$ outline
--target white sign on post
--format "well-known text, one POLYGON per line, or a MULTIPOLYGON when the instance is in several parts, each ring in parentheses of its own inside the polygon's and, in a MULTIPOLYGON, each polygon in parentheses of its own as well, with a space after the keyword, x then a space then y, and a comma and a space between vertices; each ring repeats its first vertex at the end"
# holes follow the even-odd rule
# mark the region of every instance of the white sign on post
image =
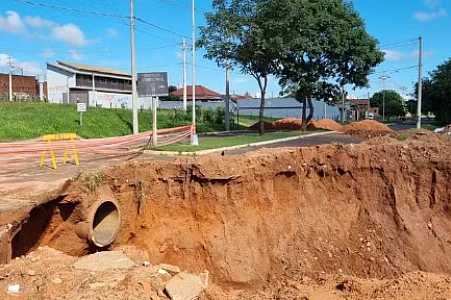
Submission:
POLYGON ((77 112, 81 113, 80 114, 80 120, 79 122, 81 127, 83 124, 83 113, 87 111, 87 104, 84 102, 80 102, 78 103, 77 104, 77 112))
POLYGON ((86 112, 87 108, 87 106, 85 102, 79 102, 81 103, 77 103, 77 112, 86 112))

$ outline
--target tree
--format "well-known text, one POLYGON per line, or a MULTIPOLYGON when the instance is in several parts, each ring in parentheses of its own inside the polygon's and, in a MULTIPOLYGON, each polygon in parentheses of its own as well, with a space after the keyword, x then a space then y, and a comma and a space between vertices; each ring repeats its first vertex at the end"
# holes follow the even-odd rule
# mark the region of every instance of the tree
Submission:
POLYGON ((340 0, 268 0, 259 12, 259 20, 263 20, 259 27, 265 37, 275 49, 278 55, 276 74, 286 91, 295 91, 296 99, 304 104, 302 113, 304 128, 313 115, 312 97, 327 100, 330 96, 337 100, 344 91, 344 86, 362 87, 368 84, 367 76, 371 73, 375 66, 383 61, 383 53, 378 48, 377 41, 366 32, 364 23, 350 3, 340 0), (310 113, 306 115, 307 105, 310 113))
POLYGON ((405 116, 406 110, 405 104, 403 99, 396 91, 390 90, 385 90, 376 93, 370 98, 370 103, 372 107, 378 107, 380 116, 383 112, 383 108, 384 96, 385 98, 385 117, 394 117, 405 116))
MULTIPOLYGON (((433 112, 437 120, 447 124, 451 123, 451 59, 449 59, 440 65, 430 74, 430 78, 425 79, 423 82, 423 87, 422 91, 423 93, 422 109, 423 113, 428 112, 433 112)), ((415 91, 417 97, 417 90, 416 92, 415 91)))
POLYGON ((274 73, 276 68, 275 58, 277 54, 276 49, 266 37, 264 32, 260 29, 260 25, 266 21, 262 18, 259 12, 268 1, 266 0, 214 0, 213 3, 214 12, 206 14, 206 26, 201 27, 201 33, 198 45, 206 50, 205 58, 215 60, 219 67, 233 66, 239 68, 242 73, 250 75, 256 79, 260 90, 260 103, 259 116, 260 126, 259 130, 260 134, 264 134, 264 125, 263 120, 266 97, 266 93, 268 82, 268 76, 274 73))

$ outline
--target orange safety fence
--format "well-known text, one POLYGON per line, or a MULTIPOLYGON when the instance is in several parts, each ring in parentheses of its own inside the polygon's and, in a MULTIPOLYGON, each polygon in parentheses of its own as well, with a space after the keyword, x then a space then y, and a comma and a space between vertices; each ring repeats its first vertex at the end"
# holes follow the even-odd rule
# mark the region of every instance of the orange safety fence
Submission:
MULTIPOLYGON (((107 138, 87 139, 80 139, 80 138, 68 140, 55 140, 50 142, 47 140, 36 140, 20 142, 16 142, 0 143, 0 163, 13 163, 22 161, 27 158, 39 156, 43 153, 58 152, 65 152, 71 149, 76 149, 78 153, 83 154, 118 155, 127 155, 140 153, 148 143, 153 131, 148 131, 133 135, 107 138)), ((193 132, 191 125, 185 126, 158 130, 158 137, 159 145, 165 145, 179 142, 188 138, 193 132)))

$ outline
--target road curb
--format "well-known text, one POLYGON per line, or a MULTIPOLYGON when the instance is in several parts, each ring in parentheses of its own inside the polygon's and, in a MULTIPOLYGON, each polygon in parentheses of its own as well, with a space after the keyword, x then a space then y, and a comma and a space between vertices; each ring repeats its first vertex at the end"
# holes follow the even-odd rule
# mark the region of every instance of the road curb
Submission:
POLYGON ((328 131, 326 132, 322 132, 303 135, 272 140, 253 143, 220 148, 210 149, 190 152, 168 151, 145 150, 144 154, 154 155, 173 156, 200 156, 219 152, 235 150, 250 147, 254 147, 267 145, 274 144, 282 142, 295 141, 293 140, 303 139, 309 137, 322 136, 337 133, 336 131, 328 131))

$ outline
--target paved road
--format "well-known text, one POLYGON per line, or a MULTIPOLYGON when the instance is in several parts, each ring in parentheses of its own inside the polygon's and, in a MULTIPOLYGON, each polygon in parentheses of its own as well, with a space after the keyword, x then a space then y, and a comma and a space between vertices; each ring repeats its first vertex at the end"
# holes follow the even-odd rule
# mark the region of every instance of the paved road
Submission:
POLYGON ((224 152, 225 155, 235 155, 266 148, 266 149, 270 148, 293 147, 304 147, 317 145, 332 144, 330 143, 344 144, 359 143, 363 141, 361 138, 351 136, 343 134, 335 133, 330 134, 318 136, 306 137, 301 139, 284 142, 262 146, 243 148, 224 152))

